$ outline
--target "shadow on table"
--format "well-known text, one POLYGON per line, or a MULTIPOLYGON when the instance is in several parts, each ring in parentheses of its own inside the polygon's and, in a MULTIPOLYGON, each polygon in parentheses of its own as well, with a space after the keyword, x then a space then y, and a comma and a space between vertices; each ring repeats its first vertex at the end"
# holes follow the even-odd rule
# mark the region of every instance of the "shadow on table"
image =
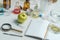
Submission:
POLYGON ((27 37, 29 37, 40 40, 50 40, 48 39, 44 39, 37 37, 25 35, 27 37))

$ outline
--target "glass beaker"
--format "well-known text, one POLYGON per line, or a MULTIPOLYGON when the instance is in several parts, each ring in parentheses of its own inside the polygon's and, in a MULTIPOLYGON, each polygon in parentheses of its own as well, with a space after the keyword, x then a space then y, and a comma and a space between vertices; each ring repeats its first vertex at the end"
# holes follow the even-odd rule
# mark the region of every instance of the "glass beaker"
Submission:
POLYGON ((31 17, 35 18, 39 17, 39 11, 32 11, 31 16, 31 17))
POLYGON ((48 8, 51 3, 47 0, 40 0, 40 9, 43 14, 46 10, 47 8, 48 10, 48 8))
POLYGON ((54 18, 50 20, 53 20, 54 22, 60 22, 60 8, 57 7, 57 8, 54 9, 53 10, 51 10, 50 14, 51 18, 54 18), (53 19, 55 19, 53 20, 53 19), (54 20, 55 20, 55 21, 54 20))

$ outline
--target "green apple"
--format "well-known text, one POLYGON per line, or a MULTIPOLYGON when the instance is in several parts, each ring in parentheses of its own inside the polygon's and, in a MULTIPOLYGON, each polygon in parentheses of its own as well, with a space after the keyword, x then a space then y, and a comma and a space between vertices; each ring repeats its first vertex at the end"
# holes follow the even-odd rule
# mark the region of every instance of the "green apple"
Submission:
POLYGON ((24 13, 20 13, 18 16, 18 21, 19 23, 23 23, 27 18, 27 15, 23 12, 24 13))

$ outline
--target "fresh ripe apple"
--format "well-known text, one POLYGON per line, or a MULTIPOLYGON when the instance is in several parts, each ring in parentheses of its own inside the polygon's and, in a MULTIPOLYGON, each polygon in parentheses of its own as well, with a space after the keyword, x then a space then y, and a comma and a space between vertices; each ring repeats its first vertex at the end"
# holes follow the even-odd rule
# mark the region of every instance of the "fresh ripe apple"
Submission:
POLYGON ((27 19, 27 15, 24 13, 20 13, 18 16, 18 22, 22 23, 27 19))

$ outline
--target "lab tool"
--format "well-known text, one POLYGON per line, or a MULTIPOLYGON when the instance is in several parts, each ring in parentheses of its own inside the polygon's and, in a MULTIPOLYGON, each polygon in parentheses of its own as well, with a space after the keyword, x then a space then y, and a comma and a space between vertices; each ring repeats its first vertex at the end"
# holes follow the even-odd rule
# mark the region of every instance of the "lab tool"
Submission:
POLYGON ((42 13, 46 12, 49 7, 51 3, 49 2, 47 1, 49 0, 41 0, 40 3, 40 10, 42 13))
POLYGON ((39 12, 37 11, 32 11, 31 16, 34 18, 38 18, 39 16, 39 12))
POLYGON ((20 9, 21 8, 16 7, 12 12, 15 14, 19 14, 21 12, 20 9))
POLYGON ((0 8, 4 7, 3 6, 2 2, 1 4, 0 2, 0 8))
POLYGON ((47 0, 52 3, 53 3, 57 2, 57 0, 47 0))
POLYGON ((6 13, 9 12, 10 12, 11 4, 11 0, 3 0, 3 8, 8 12, 4 13, 6 15, 10 15, 10 13, 6 13))
POLYGON ((29 0, 26 0, 24 3, 23 10, 25 10, 25 11, 30 8, 30 4, 29 0))
POLYGON ((32 13, 31 12, 32 17, 36 18, 39 17, 40 10, 38 8, 38 4, 36 3, 34 7, 34 9, 32 13))
POLYGON ((11 0, 3 0, 3 6, 5 9, 9 9, 11 6, 11 0))
POLYGON ((7 33, 3 33, 3 34, 12 36, 23 37, 22 35, 11 34, 7 33))
POLYGON ((38 8, 38 4, 36 4, 34 8, 34 10, 36 10, 37 12, 38 8))
POLYGON ((33 10, 31 9, 27 9, 26 14, 29 16, 31 16, 31 14, 33 10))
POLYGON ((55 23, 60 22, 60 7, 56 7, 58 8, 53 9, 50 11, 50 15, 51 19, 49 19, 55 22, 55 23))
POLYGON ((20 13, 22 8, 19 4, 19 1, 17 1, 15 5, 14 10, 12 12, 15 14, 19 14, 20 13))
POLYGON ((23 33, 21 32, 23 31, 19 30, 13 29, 11 24, 7 23, 4 23, 1 27, 2 31, 5 31, 6 32, 11 30, 19 32, 23 33))

